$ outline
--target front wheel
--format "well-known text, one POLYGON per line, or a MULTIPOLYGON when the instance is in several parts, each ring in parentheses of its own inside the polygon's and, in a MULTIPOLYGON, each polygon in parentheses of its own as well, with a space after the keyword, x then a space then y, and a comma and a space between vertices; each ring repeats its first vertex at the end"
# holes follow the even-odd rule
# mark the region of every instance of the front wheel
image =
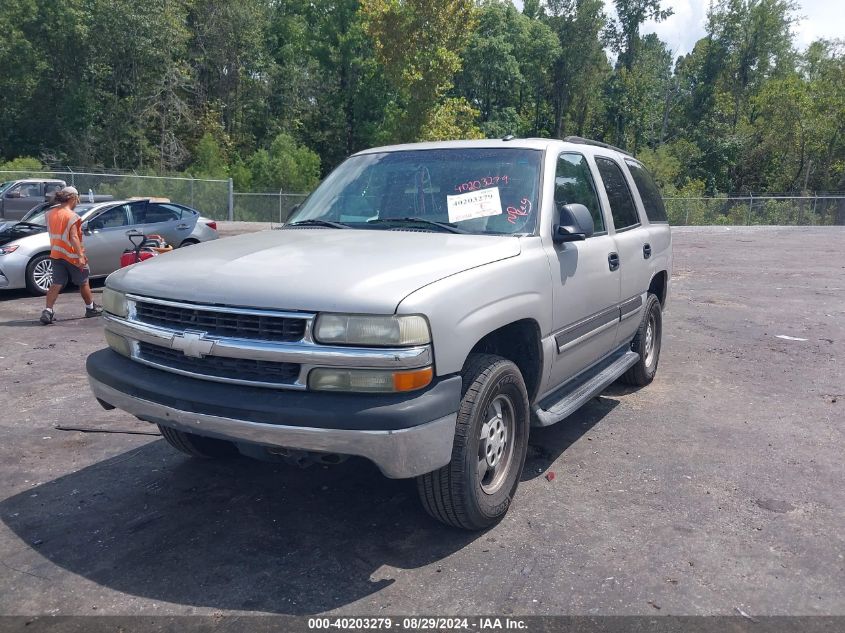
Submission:
POLYGON ((523 377, 514 363, 499 356, 488 354, 474 354, 469 359, 463 373, 463 395, 458 414, 451 462, 439 470, 417 477, 418 489, 424 507, 431 516, 446 524, 469 530, 479 530, 495 525, 506 513, 517 488, 527 452, 529 425, 529 400, 523 377))
POLYGON ((33 295, 45 295, 49 289, 52 282, 53 271, 52 262, 48 254, 44 253, 36 256, 32 258, 27 266, 25 275, 27 288, 33 295))
POLYGON ((641 323, 632 342, 631 349, 639 354, 640 358, 622 377, 622 381, 635 386, 644 386, 651 383, 656 373, 661 349, 662 331, 662 313, 660 301, 655 294, 649 294, 646 301, 645 309, 641 323))

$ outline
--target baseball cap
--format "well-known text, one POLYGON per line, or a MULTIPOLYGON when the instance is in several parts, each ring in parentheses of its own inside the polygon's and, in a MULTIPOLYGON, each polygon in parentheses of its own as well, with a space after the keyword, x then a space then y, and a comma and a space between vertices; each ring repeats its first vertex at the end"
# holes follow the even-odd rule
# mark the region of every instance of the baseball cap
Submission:
POLYGON ((66 193, 74 195, 79 196, 79 192, 78 191, 75 187, 71 186, 66 186, 61 189, 61 193, 66 193))

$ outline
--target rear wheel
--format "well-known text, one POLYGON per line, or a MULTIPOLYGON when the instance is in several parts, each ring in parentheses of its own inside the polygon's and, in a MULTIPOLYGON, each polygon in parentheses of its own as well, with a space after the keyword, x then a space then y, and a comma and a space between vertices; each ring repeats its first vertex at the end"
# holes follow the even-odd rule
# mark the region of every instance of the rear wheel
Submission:
POLYGON ((49 289, 52 282, 52 277, 53 273, 52 262, 48 254, 44 253, 36 256, 32 258, 27 266, 25 275, 27 287, 32 294, 39 295, 45 295, 49 289))
POLYGON ((462 529, 479 530, 494 525, 505 515, 517 488, 526 456, 529 425, 529 400, 522 375, 514 363, 501 357, 489 354, 475 354, 470 357, 462 374, 464 392, 458 414, 451 462, 438 470, 418 477, 418 490, 424 507, 430 515, 442 522, 462 529))
POLYGON ((195 245, 199 243, 199 241, 194 239, 185 239, 180 245, 180 247, 195 245))
POLYGON ((638 330, 632 342, 631 349, 639 354, 639 361, 623 375, 622 380, 629 384, 637 386, 645 386, 652 382, 656 373, 661 349, 662 329, 662 313, 660 301, 655 294, 649 294, 646 303, 644 314, 638 330))
POLYGON ((158 425, 159 430, 166 441, 174 448, 181 452, 193 457, 207 459, 220 458, 232 456, 237 453, 237 449, 231 442, 214 438, 205 437, 190 433, 176 430, 162 425, 158 425))

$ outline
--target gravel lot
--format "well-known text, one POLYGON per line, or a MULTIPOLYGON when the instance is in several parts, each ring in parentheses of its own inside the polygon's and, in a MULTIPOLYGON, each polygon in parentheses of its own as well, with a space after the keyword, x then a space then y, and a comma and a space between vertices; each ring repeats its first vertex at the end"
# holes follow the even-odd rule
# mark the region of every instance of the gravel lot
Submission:
POLYGON ((216 463, 196 462, 172 450, 157 436, 56 430, 57 424, 109 431, 155 432, 155 428, 118 411, 104 412, 90 395, 84 371, 84 357, 104 345, 99 319, 82 319, 79 295, 65 292, 57 303, 58 324, 47 329, 36 322, 43 300, 0 290, 0 435, 0 614, 312 614, 330 611, 348 614, 735 614, 845 615, 845 468, 845 230, 838 228, 749 228, 676 229, 675 266, 657 381, 638 392, 615 386, 564 423, 534 433, 517 500, 504 522, 484 534, 453 531, 429 519, 419 507, 413 482, 387 480, 364 460, 304 470, 242 459, 216 463))

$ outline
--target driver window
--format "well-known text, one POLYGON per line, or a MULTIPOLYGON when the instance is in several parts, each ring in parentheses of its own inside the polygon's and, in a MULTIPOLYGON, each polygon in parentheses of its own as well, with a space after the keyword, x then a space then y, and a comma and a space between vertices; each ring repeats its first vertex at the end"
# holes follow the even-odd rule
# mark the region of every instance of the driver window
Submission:
POLYGON ((584 156, 576 153, 564 153, 559 156, 556 173, 554 199, 558 211, 566 204, 582 204, 589 210, 593 218, 595 234, 604 233, 606 230, 591 172, 584 156))
POLYGON ((97 230, 125 226, 129 224, 127 205, 121 205, 107 210, 102 213, 93 219, 89 221, 88 226, 90 230, 97 230))
POLYGON ((7 193, 7 197, 18 197, 22 198, 35 197, 39 197, 40 189, 40 185, 37 183, 23 183, 12 189, 7 193))

